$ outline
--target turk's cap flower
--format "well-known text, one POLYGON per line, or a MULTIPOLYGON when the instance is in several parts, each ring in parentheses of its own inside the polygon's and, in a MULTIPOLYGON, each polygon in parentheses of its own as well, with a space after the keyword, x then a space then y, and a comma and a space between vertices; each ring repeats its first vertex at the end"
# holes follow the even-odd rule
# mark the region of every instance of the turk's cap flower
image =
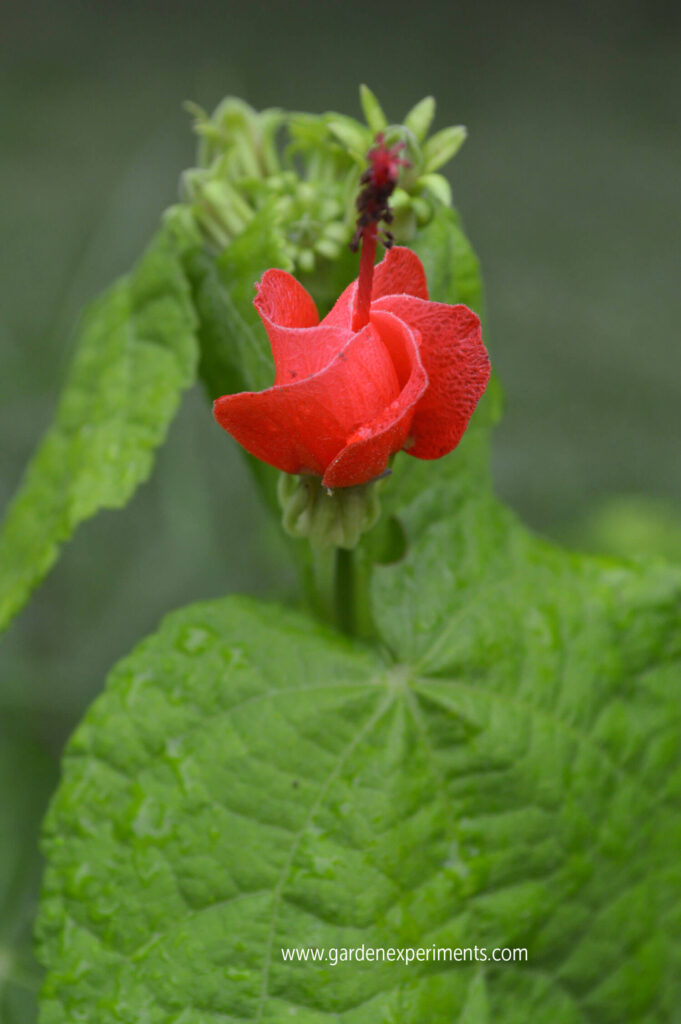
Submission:
POLYGON ((321 323, 312 297, 295 278, 283 270, 267 270, 258 286, 255 304, 269 336, 275 367, 274 385, 263 391, 221 396, 214 404, 217 421, 251 454, 286 473, 317 476, 326 489, 360 486, 383 475, 393 454, 401 450, 420 459, 437 459, 456 447, 489 380, 490 366, 477 315, 466 307, 429 301, 424 268, 414 252, 395 246, 375 268, 367 322, 358 328, 355 316, 358 282, 350 283, 321 323))

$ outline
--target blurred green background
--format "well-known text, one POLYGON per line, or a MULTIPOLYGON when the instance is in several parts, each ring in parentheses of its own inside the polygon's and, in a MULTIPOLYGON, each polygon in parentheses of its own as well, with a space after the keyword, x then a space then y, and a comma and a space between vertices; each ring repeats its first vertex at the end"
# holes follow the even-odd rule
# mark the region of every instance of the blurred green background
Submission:
MULTIPOLYGON (((350 0, 210 3, 4 0, 0 17, 0 253, 0 505, 4 506, 51 415, 70 356, 69 339, 81 307, 134 261, 177 191, 178 174, 193 161, 194 143, 182 102, 189 97, 211 109, 225 93, 237 93, 253 105, 359 114, 357 84, 367 81, 394 121, 427 92, 438 100, 437 127, 464 122, 470 139, 448 170, 458 207, 482 262, 487 291, 487 338, 507 395, 506 417, 497 432, 494 469, 499 492, 536 529, 579 546, 681 557, 679 273, 681 266, 681 8, 657 1, 554 5, 492 2, 359 4, 350 0)), ((58 566, 2 641, 0 706, 5 752, 22 732, 35 744, 0 765, 28 812, 1 815, 0 918, 22 928, 35 890, 35 870, 16 853, 20 839, 32 850, 54 760, 81 711, 101 687, 107 669, 174 606, 231 591, 284 594, 292 582, 273 527, 264 519, 234 445, 215 425, 199 391, 188 396, 150 482, 123 513, 106 513, 80 529, 58 566)), ((21 970, 12 964, 10 925, 0 925, 0 1018, 22 999, 21 970)), ((21 1019, 31 1019, 28 988, 21 1019)))

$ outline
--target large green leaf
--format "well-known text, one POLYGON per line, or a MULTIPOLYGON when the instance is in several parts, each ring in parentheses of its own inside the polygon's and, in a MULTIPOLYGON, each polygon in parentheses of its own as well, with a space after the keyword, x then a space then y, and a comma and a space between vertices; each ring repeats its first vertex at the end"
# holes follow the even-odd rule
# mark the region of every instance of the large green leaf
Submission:
POLYGON ((155 448, 162 442, 178 404, 180 393, 193 382, 197 357, 196 322, 181 259, 196 244, 184 220, 172 211, 136 269, 117 283, 90 307, 80 324, 74 361, 54 420, 28 468, 20 490, 9 508, 0 536, 0 629, 23 606, 34 586, 46 575, 57 557, 60 545, 71 536, 78 524, 102 508, 122 507, 151 470, 155 448))
POLYGON ((0 727, 0 1020, 5 1024, 29 1024, 37 1015, 37 997, 40 984, 41 973, 34 959, 32 947, 32 925, 37 899, 41 865, 37 844, 40 824, 48 798, 56 780, 56 766, 19 724, 4 711, 0 727))
POLYGON ((385 658, 286 611, 230 599, 177 612, 117 670, 69 745, 62 784, 47 823, 47 871, 40 931, 47 976, 42 1023, 273 1021, 426 1024, 513 1022, 675 1024, 681 997, 680 895, 681 889, 681 722, 678 619, 681 573, 667 568, 650 570, 564 555, 529 537, 489 502, 480 501, 425 530, 402 566, 377 571, 379 615, 394 656, 385 658), (354 947, 527 947, 528 964, 285 963, 283 946, 354 947))

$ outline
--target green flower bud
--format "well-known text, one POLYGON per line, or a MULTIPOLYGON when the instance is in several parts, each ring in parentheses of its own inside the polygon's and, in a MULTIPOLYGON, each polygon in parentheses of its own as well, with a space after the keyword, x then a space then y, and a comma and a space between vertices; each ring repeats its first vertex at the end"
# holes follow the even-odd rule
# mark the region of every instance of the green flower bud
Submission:
POLYGON ((223 249, 237 236, 242 232, 254 215, 254 211, 236 190, 228 182, 212 176, 203 170, 193 170, 185 173, 182 180, 182 191, 188 203, 197 223, 211 243, 219 249, 223 249))

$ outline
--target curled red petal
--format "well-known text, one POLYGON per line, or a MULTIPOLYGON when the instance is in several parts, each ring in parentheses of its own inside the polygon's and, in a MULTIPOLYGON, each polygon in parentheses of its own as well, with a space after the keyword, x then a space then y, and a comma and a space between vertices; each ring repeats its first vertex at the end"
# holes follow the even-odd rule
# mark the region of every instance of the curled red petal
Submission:
POLYGON ((465 306, 428 302, 416 297, 391 295, 378 300, 374 309, 392 312, 421 334, 420 355, 429 380, 428 389, 418 403, 410 429, 414 442, 406 449, 410 455, 424 459, 435 459, 447 454, 459 443, 474 410, 490 378, 489 357, 482 341, 479 317, 465 306))
MULTIPOLYGON (((384 296, 396 294, 405 294, 428 300, 428 292, 425 271, 419 258, 412 250, 399 246, 395 246, 387 251, 382 261, 375 266, 372 288, 372 302, 384 296)), ((325 326, 351 329, 352 315, 358 282, 353 281, 342 293, 332 309, 322 322, 325 326)))
POLYGON ((281 327, 314 327, 320 322, 315 302, 307 291, 291 274, 279 269, 268 269, 256 286, 257 292, 254 304, 262 317, 281 327))
POLYGON ((285 384, 313 375, 326 366, 348 341, 347 333, 320 325, 315 303, 304 287, 291 275, 282 270, 270 269, 264 274, 258 286, 258 291, 254 303, 268 334, 275 364, 275 385, 285 384))
POLYGON ((352 336, 346 345, 322 371, 295 383, 274 386, 264 391, 223 396, 214 403, 214 417, 241 445, 258 458, 286 472, 323 474, 329 464, 361 425, 373 419, 395 399, 399 392, 398 378, 390 355, 376 327, 370 324, 360 332, 352 336))
POLYGON ((371 420, 364 423, 348 438, 346 446, 342 449, 328 467, 321 482, 329 488, 353 486, 367 482, 381 475, 386 469, 390 456, 401 449, 410 433, 414 412, 428 385, 428 379, 420 357, 418 335, 404 323, 390 312, 372 311, 371 323, 378 331, 396 369, 401 388, 399 394, 371 420))
POLYGON ((333 307, 321 322, 323 326, 338 328, 345 330, 351 330, 352 318, 352 310, 357 287, 357 282, 356 280, 347 286, 336 301, 333 307))
POLYGON ((284 385, 308 378, 316 374, 328 366, 348 342, 350 331, 321 326, 310 328, 276 328, 272 330, 266 322, 275 361, 275 385, 284 385), (272 341, 275 334, 277 341, 272 341))

